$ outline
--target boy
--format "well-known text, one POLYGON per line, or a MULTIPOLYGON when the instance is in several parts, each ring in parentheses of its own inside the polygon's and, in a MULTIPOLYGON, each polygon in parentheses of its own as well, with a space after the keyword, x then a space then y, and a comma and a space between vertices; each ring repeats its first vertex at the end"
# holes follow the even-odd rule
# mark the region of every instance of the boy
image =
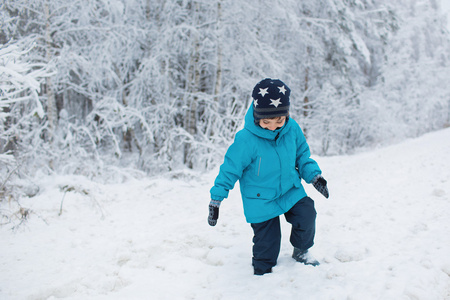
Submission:
POLYGON ((321 171, 317 163, 311 158, 308 144, 299 126, 294 120, 289 118, 290 90, 281 80, 268 78, 261 81, 254 87, 252 95, 253 101, 245 117, 245 127, 236 134, 234 142, 228 149, 218 175, 210 191, 211 195, 208 224, 215 227, 218 218, 220 204, 239 179, 246 221, 250 223, 254 232, 253 243, 253 256, 252 263, 255 275, 261 275, 272 272, 272 268, 276 265, 280 249, 281 235, 279 216, 284 213, 286 219, 292 226, 290 241, 294 248, 293 258, 302 263, 315 266, 320 263, 309 255, 308 249, 313 246, 316 213, 313 200, 307 196, 301 182, 301 178, 311 184, 328 199, 327 181, 321 176, 321 171))

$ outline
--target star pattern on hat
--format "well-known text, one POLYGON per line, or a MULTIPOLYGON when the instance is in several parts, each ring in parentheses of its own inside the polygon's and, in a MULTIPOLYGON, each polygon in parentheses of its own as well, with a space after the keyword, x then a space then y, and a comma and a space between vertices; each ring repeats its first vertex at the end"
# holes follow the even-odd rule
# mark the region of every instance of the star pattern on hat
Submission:
POLYGON ((279 99, 270 99, 271 103, 270 105, 275 105, 273 106, 278 107, 281 103, 281 98, 277 98, 279 99))
POLYGON ((263 90, 263 88, 259 88, 260 92, 257 94, 261 94, 263 98, 266 94, 268 94, 268 88, 264 88, 263 90))
POLYGON ((258 100, 257 99, 253 99, 254 103, 255 108, 258 104, 258 100))
POLYGON ((286 91, 286 90, 284 85, 280 87, 278 87, 278 88, 281 94, 282 93, 284 96, 286 91))

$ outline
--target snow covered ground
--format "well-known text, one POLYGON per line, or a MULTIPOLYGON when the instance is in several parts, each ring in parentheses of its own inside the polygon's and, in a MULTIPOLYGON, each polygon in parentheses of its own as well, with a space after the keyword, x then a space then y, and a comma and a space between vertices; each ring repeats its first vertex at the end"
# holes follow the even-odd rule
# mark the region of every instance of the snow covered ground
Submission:
MULTIPOLYGON (((308 185, 307 190, 316 203, 318 213, 316 243, 312 251, 321 262, 319 267, 304 266, 291 259, 288 223, 282 221, 283 239, 279 262, 273 273, 260 277, 254 276, 251 264, 252 229, 245 222, 237 186, 221 206, 221 214, 216 228, 207 225, 209 191, 216 173, 198 174, 183 173, 180 179, 167 178, 132 180, 119 184, 99 184, 77 176, 43 177, 36 181, 42 190, 36 197, 21 200, 21 206, 32 210, 26 221, 12 229, 16 222, 0 226, 0 299, 276 299, 450 299, 450 128, 392 146, 350 156, 316 157, 329 183, 330 199, 325 199, 308 185)), ((16 210, 13 204, 1 203, 2 212, 16 210)))

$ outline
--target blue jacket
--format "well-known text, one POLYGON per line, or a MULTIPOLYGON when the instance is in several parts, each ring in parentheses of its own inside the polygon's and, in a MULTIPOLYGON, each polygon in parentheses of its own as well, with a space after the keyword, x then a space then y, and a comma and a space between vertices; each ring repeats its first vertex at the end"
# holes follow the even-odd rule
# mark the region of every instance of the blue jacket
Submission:
POLYGON ((301 177, 309 184, 317 174, 322 174, 317 162, 310 158, 310 150, 300 126, 293 119, 289 119, 282 128, 272 131, 262 128, 254 123, 253 112, 253 106, 251 105, 245 117, 245 125, 243 129, 236 133, 234 142, 228 149, 218 175, 211 190, 211 199, 221 201, 228 196, 229 190, 233 189, 235 182, 239 180, 245 216, 248 223, 260 223, 285 213, 289 210, 301 199, 307 196, 301 182, 301 177))

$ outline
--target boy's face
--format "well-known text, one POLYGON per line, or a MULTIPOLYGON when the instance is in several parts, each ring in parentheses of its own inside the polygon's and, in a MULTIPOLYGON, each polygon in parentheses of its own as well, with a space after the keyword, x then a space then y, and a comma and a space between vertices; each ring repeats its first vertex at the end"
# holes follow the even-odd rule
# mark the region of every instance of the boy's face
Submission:
POLYGON ((267 119, 261 119, 259 122, 259 124, 262 128, 267 129, 272 131, 282 127, 285 123, 286 121, 286 117, 284 116, 280 117, 279 117, 267 119))

